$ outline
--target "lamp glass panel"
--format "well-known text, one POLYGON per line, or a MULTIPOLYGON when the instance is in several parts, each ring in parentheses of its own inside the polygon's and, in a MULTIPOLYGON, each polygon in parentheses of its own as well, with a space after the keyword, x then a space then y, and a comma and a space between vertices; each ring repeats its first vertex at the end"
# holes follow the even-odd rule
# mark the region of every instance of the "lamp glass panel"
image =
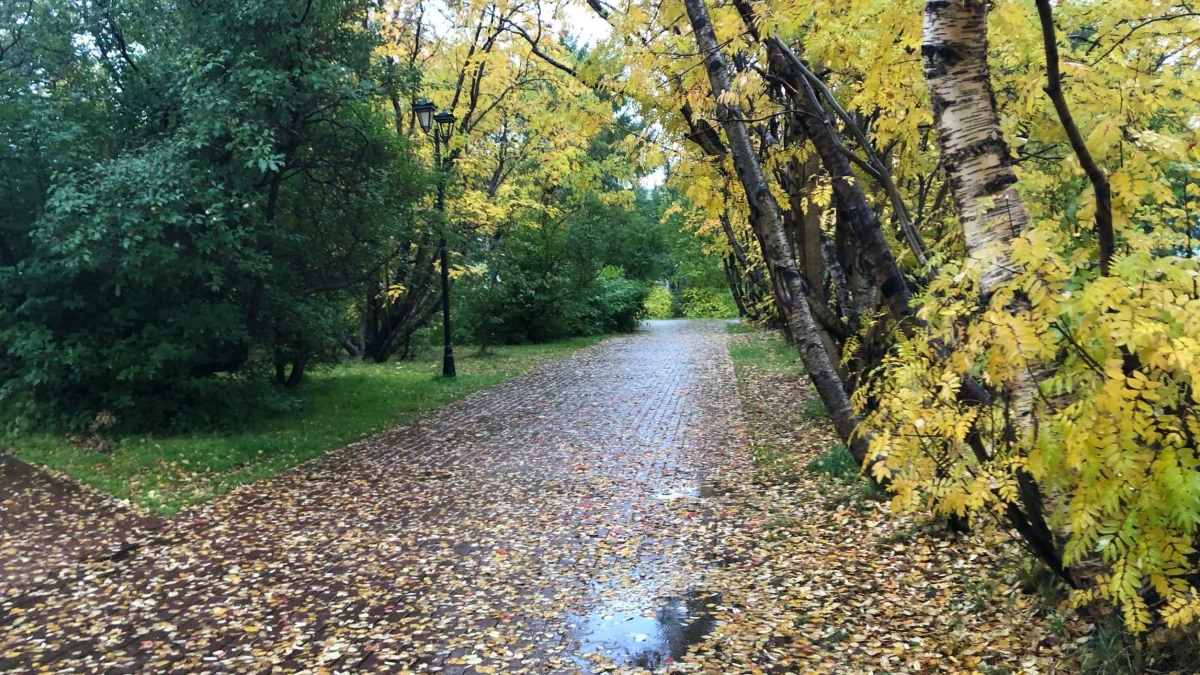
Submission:
POLYGON ((418 120, 423 132, 428 133, 432 125, 435 107, 432 103, 426 99, 422 99, 415 104, 413 109, 417 116, 418 120))
POLYGON ((433 112, 430 110, 419 110, 417 113, 419 124, 424 132, 429 132, 431 125, 433 112))
POLYGON ((453 129, 453 125, 455 121, 455 116, 447 110, 442 110, 433 118, 438 123, 442 138, 449 139, 453 129))

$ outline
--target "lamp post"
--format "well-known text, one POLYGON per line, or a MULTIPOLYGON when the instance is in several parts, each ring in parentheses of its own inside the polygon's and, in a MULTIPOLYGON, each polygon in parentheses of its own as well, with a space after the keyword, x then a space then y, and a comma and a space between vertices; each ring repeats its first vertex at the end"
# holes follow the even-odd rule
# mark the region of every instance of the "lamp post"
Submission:
MULTIPOLYGON (((428 134, 432 129, 435 148, 435 166, 439 172, 438 181, 437 208, 445 216, 445 178, 440 145, 444 142, 448 144, 453 132, 455 117, 451 112, 444 110, 434 114, 435 106, 425 98, 414 104, 414 110, 423 132, 428 134)), ((450 310, 448 253, 444 225, 443 230, 440 240, 440 253, 444 346, 442 376, 449 378, 457 377, 453 352, 450 310)))

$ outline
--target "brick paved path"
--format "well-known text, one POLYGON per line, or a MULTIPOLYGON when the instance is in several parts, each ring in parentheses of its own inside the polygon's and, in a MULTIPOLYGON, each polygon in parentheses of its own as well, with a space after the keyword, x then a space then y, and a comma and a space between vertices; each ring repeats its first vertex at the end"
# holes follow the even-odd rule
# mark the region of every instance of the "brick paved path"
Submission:
POLYGON ((319 672, 570 673, 590 670, 598 659, 653 667, 677 655, 703 626, 683 616, 700 604, 689 586, 704 544, 679 523, 709 520, 705 477, 733 463, 736 399, 723 322, 652 322, 647 331, 612 339, 266 481, 240 489, 166 523, 140 518, 105 498, 6 461, 0 470, 0 672, 319 672))

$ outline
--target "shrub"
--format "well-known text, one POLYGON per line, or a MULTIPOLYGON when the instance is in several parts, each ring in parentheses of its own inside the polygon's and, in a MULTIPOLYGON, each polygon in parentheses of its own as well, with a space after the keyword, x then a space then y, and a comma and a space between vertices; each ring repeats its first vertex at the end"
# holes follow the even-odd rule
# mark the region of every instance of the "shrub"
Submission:
POLYGON ((603 267, 592 281, 580 280, 564 274, 551 273, 529 265, 524 267, 511 267, 500 277, 470 279, 459 287, 454 299, 458 306, 454 313, 459 342, 473 342, 483 347, 499 344, 539 343, 570 337, 633 331, 645 314, 646 286, 638 281, 627 279, 618 267, 603 267))
POLYGON ((599 278, 592 284, 594 291, 589 299, 590 313, 586 334, 622 332, 630 332, 636 329, 639 322, 645 314, 645 303, 649 292, 644 285, 636 281, 626 279, 623 272, 620 268, 609 266, 602 270, 599 278))
MULTIPOLYGON (((11 259, 0 267, 0 409, 6 425, 19 429, 40 424, 85 429, 101 410, 112 414, 116 428, 179 426, 181 416, 225 418, 225 410, 201 409, 236 397, 231 392, 255 377, 266 380, 276 356, 297 364, 321 360, 345 333, 344 300, 357 280, 393 257, 411 232, 412 207, 423 192, 424 175, 379 102, 399 93, 372 63, 377 37, 356 27, 370 6, 361 0, 314 5, 306 20, 297 23, 283 0, 230 0, 210 6, 176 5, 172 20, 139 37, 142 26, 125 24, 131 44, 143 45, 135 87, 102 66, 97 50, 70 49, 71 57, 33 51, 29 65, 6 75, 0 121, 0 159, 6 176, 0 189, 0 257, 11 259), (62 84, 49 91, 34 83, 43 79, 62 84), (8 208, 15 188, 22 208, 8 208), (39 111, 37 121, 21 119, 25 111, 39 111)), ((84 33, 64 25, 65 33, 81 40, 84 33)))
POLYGON ((680 295, 680 313, 686 318, 731 318, 737 316, 737 309, 728 290, 719 290, 714 288, 698 287, 698 288, 685 288, 680 295))
POLYGON ((674 297, 670 290, 664 286, 656 284, 649 288, 646 300, 644 304, 646 316, 651 319, 663 319, 672 318, 673 314, 674 297))

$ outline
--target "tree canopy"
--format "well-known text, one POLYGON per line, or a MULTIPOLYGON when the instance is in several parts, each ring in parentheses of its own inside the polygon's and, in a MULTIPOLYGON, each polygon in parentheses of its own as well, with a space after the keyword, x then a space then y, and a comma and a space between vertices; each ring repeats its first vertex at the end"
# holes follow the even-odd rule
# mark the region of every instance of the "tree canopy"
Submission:
POLYGON ((485 4, 376 3, 369 0, 204 2, 5 0, 0 31, 0 201, 0 386, 7 423, 85 426, 101 410, 134 427, 170 427, 226 398, 228 388, 264 379, 273 369, 280 384, 301 382, 306 365, 351 355, 377 361, 412 354, 414 332, 437 319, 439 241, 446 238, 467 340, 534 341, 634 328, 648 287, 666 277, 662 199, 636 192, 637 181, 648 171, 628 143, 644 124, 622 112, 625 103, 581 83, 535 55, 522 31, 535 30, 523 8, 485 4), (439 167, 429 137, 416 123, 411 106, 426 97, 458 118, 439 167), (449 193, 444 214, 434 207, 439 182, 449 193))

